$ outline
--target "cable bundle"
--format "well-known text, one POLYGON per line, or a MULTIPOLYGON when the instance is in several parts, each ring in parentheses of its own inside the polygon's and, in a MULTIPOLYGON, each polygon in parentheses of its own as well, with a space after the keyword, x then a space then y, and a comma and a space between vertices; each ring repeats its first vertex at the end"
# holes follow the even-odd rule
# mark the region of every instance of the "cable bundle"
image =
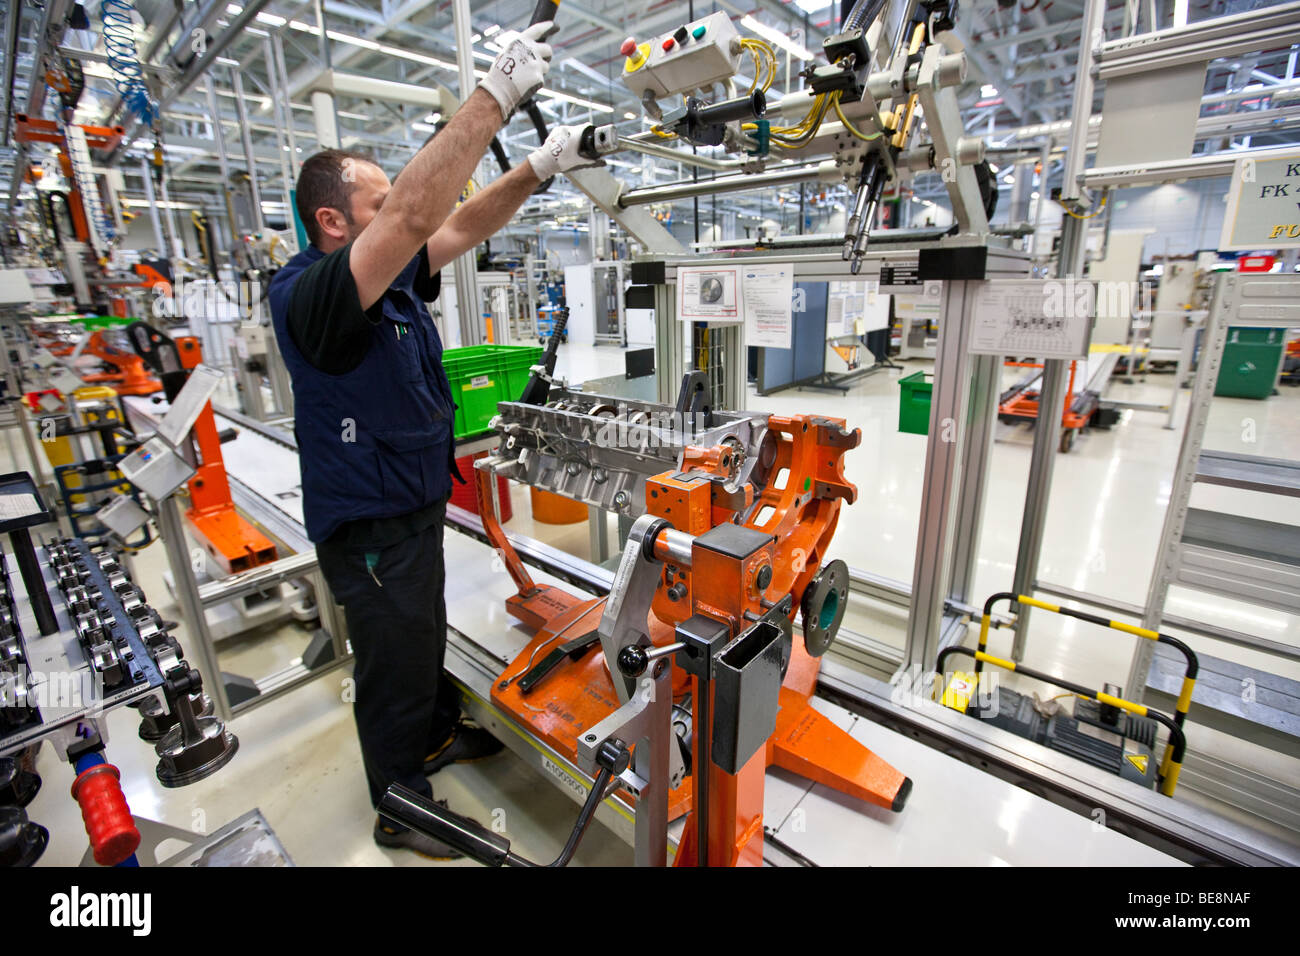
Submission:
POLYGON ((146 125, 153 125, 156 110, 144 80, 144 69, 137 53, 133 28, 133 0, 102 0, 100 13, 103 29, 103 36, 110 68, 114 75, 118 91, 127 107, 146 125))

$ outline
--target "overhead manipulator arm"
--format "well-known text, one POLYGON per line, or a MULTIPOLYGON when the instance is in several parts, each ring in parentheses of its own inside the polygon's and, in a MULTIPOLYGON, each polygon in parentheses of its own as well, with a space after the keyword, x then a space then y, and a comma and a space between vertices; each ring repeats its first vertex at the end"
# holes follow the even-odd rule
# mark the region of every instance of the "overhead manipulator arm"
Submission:
MULTIPOLYGON (((875 142, 864 157, 847 223, 842 255, 854 275, 859 274, 869 241, 869 234, 884 187, 895 175, 894 171, 912 130, 918 99, 918 82, 907 82, 913 67, 920 78, 921 53, 930 34, 952 28, 958 4, 953 0, 910 0, 899 21, 889 65, 891 101, 895 104, 887 118, 886 136, 875 142)), ((841 33, 825 39, 823 49, 836 70, 825 67, 812 71, 811 84, 815 90, 845 89, 840 96, 859 101, 867 91, 865 85, 872 58, 866 40, 866 30, 886 6, 886 0, 857 0, 846 19, 841 33)))

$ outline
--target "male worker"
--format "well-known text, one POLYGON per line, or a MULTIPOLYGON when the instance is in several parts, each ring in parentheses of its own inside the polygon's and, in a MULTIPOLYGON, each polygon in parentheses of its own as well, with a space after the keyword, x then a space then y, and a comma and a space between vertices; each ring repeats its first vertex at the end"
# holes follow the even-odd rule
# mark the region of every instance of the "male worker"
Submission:
MULTIPOLYGON (((552 54, 541 38, 549 22, 498 37, 502 52, 485 77, 442 130, 411 159, 391 186, 382 170, 359 154, 324 149, 304 162, 297 184, 296 206, 311 244, 280 270, 269 287, 274 330, 293 382, 306 528, 334 597, 343 605, 355 659, 355 717, 372 804, 395 782, 432 797, 427 775, 454 761, 476 759, 500 750, 501 745, 483 730, 459 722, 458 694, 442 670, 446 635, 442 525, 454 467, 452 425, 455 407, 441 362, 441 340, 424 304, 438 296, 441 268, 503 227, 543 180, 579 165, 579 127, 560 127, 524 162, 454 210, 456 201, 494 136, 517 107, 540 88, 552 54)), ((377 818, 373 837, 381 846, 407 848, 435 858, 454 858, 451 847, 377 818)))

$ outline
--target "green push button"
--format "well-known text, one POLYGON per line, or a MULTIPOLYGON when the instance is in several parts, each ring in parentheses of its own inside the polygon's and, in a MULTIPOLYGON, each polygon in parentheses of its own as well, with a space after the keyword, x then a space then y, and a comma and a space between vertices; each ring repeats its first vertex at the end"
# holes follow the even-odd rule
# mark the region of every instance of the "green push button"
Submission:
POLYGON ((693 29, 692 34, 693 38, 697 40, 701 38, 705 35, 707 29, 706 25, 699 25, 693 29))

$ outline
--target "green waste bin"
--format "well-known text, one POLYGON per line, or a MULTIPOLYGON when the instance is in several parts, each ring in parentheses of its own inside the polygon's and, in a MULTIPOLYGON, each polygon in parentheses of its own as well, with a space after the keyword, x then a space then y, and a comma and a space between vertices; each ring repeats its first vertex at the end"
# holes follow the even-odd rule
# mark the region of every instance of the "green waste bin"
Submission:
POLYGON ((1229 327, 1219 375, 1215 391, 1216 396, 1262 399, 1267 398, 1273 393, 1281 366, 1285 344, 1285 328, 1229 327))
POLYGON ((457 405, 453 435, 458 439, 488 431, 499 402, 519 400, 529 379, 531 366, 541 363, 543 348, 536 346, 507 346, 490 344, 443 350, 443 363, 451 388, 452 396, 457 405))
POLYGON ((927 435, 929 430, 930 412, 933 384, 933 376, 926 372, 920 371, 900 379, 899 431, 927 435))

